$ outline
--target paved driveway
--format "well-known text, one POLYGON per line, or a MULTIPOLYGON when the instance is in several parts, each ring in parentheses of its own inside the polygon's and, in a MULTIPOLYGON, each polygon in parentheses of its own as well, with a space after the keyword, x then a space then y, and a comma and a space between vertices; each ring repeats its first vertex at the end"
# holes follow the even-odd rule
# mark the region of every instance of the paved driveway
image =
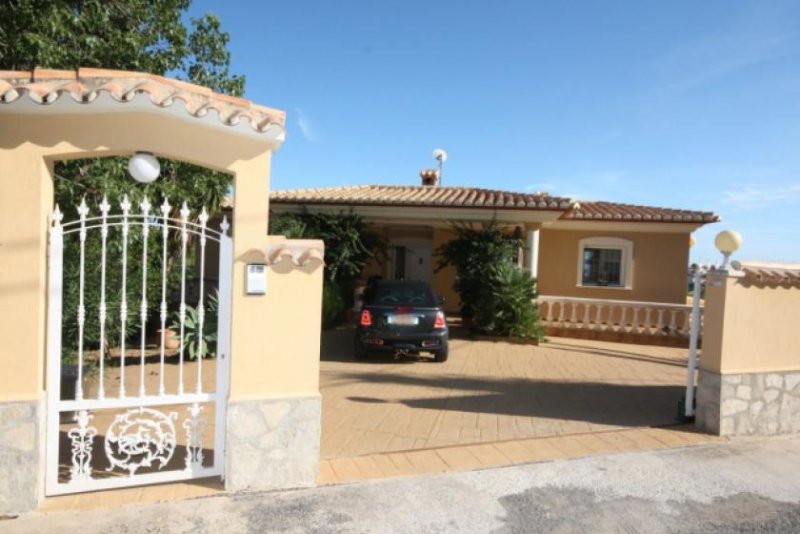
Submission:
POLYGON ((393 451, 580 433, 673 423, 678 402, 684 395, 686 349, 555 338, 539 347, 458 338, 451 340, 450 361, 440 364, 412 359, 377 358, 357 363, 352 358, 352 329, 329 330, 323 336, 321 387, 323 403, 322 434, 322 457, 326 459, 393 451))

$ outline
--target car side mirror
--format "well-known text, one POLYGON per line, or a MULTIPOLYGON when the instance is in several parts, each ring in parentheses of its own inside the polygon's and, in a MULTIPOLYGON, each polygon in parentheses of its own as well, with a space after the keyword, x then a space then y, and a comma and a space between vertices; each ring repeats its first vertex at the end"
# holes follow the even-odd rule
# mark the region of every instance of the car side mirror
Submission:
POLYGON ((444 296, 438 295, 435 297, 437 304, 441 305, 445 303, 446 300, 444 296))

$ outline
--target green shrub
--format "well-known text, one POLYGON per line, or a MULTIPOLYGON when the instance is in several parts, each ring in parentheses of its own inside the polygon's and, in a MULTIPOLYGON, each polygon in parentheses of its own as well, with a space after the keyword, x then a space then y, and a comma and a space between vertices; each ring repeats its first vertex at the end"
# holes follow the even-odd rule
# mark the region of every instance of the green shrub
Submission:
MULTIPOLYGON (((187 305, 184 327, 183 350, 190 360, 196 359, 198 355, 198 343, 200 347, 199 353, 201 358, 215 356, 217 351, 218 329, 218 293, 216 288, 208 297, 204 306, 204 323, 201 331, 197 307, 187 305)), ((180 314, 175 312, 173 321, 168 327, 180 335, 180 314)))
POLYGON ((543 335, 536 302, 536 280, 516 266, 517 254, 522 245, 521 239, 507 235, 496 224, 492 223, 478 230, 466 225, 455 226, 456 237, 442 246, 437 252, 440 256, 438 270, 451 265, 456 269, 456 281, 453 288, 459 293, 462 304, 462 317, 473 319, 473 330, 479 333, 491 335, 541 339, 543 335))
POLYGON ((491 267, 493 272, 480 292, 479 301, 476 306, 479 311, 477 322, 478 329, 483 333, 498 336, 542 339, 545 331, 541 325, 538 312, 536 282, 528 273, 509 263, 500 263, 491 267))
POLYGON ((323 284, 322 307, 322 324, 323 328, 330 328, 336 325, 339 321, 346 305, 342 290, 337 284, 326 279, 323 284))

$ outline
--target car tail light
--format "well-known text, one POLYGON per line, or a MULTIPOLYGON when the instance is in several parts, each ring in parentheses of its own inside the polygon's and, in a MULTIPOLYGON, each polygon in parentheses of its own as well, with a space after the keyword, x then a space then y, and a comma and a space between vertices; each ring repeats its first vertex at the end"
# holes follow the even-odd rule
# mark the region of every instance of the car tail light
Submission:
POLYGON ((372 324, 372 315, 370 311, 365 309, 364 311, 363 309, 361 314, 360 321, 360 325, 363 326, 371 326, 372 324))
POLYGON ((395 308, 395 311, 400 313, 404 313, 412 311, 413 308, 410 306, 400 306, 395 308))
POLYGON ((434 328, 438 329, 442 329, 446 327, 445 317, 443 312, 439 311, 436 315, 434 323, 434 328))

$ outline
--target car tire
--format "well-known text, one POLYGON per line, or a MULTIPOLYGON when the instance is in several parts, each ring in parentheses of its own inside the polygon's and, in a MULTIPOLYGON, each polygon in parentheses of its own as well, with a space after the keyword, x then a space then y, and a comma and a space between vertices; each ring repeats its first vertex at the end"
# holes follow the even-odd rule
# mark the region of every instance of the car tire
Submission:
POLYGON ((435 362, 440 363, 446 362, 448 358, 449 354, 449 346, 446 340, 443 344, 441 349, 435 353, 435 362))
POLYGON ((367 357, 367 350, 362 343, 356 341, 354 345, 354 356, 355 360, 365 360, 367 357))

